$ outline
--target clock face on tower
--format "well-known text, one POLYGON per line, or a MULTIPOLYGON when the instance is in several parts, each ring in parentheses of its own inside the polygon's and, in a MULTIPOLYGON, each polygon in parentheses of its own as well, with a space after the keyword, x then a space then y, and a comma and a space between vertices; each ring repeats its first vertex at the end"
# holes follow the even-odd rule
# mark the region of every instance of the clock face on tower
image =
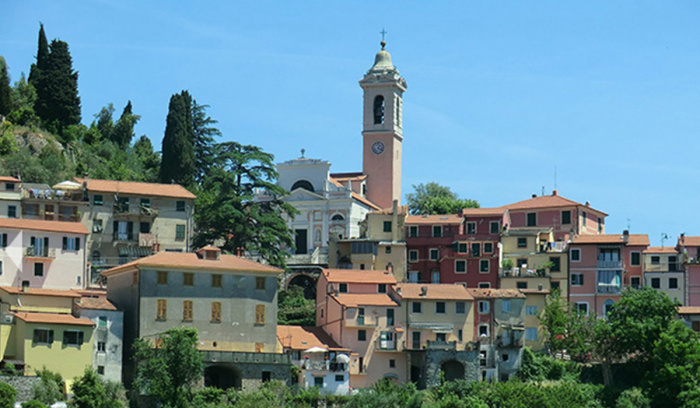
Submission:
POLYGON ((372 146, 372 152, 378 155, 382 153, 383 152, 385 147, 383 143, 378 141, 379 142, 375 142, 372 146))

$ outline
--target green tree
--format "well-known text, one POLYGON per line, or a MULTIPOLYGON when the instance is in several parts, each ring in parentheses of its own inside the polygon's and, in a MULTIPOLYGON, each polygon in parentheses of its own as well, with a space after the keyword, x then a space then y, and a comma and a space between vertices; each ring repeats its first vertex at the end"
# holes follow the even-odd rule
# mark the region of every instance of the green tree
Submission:
POLYGON ((11 91, 10 80, 8 72, 7 64, 4 58, 0 55, 0 116, 7 116, 12 109, 11 91))
POLYGON ((49 406, 59 401, 62 401, 64 397, 63 393, 64 383, 60 374, 52 372, 44 367, 40 370, 36 370, 36 374, 40 377, 40 382, 35 384, 32 388, 33 399, 37 400, 42 403, 49 406))
POLYGON ((73 70, 71 57, 67 43, 59 40, 52 40, 50 47, 50 51, 45 68, 41 69, 37 82, 37 98, 35 108, 36 113, 44 122, 47 127, 61 134, 66 126, 80 123, 81 117, 80 98, 78 94, 78 73, 73 70))
POLYGON ((8 384, 4 382, 0 382, 0 408, 14 408, 16 393, 15 388, 8 384))
POLYGON ((622 392, 616 401, 615 408, 650 408, 650 403, 649 399, 645 396, 642 390, 638 388, 631 388, 622 392))
POLYGON ((144 169, 143 180, 147 182, 151 182, 155 183, 159 181, 158 179, 160 166, 160 157, 153 149, 150 139, 147 136, 143 135, 136 141, 133 148, 135 153, 144 169))
POLYGON ((98 113, 94 115, 95 119, 90 127, 95 127, 99 132, 101 139, 108 140, 112 140, 112 133, 114 129, 113 116, 115 109, 112 103, 110 103, 101 109, 98 113))
POLYGON ((49 408, 49 406, 37 400, 29 400, 31 401, 23 402, 21 405, 22 408, 49 408))
POLYGON ((11 102, 12 110, 8 116, 8 120, 14 124, 23 125, 38 123, 38 118, 35 113, 34 106, 37 97, 36 95, 36 91, 32 85, 26 81, 24 74, 22 74, 19 81, 15 82, 14 86, 11 93, 11 102))
POLYGON ((410 213, 414 215, 443 214, 455 214, 465 208, 479 208, 479 204, 477 201, 468 199, 460 199, 457 194, 451 191, 449 187, 443 186, 435 182, 431 182, 426 184, 421 183, 417 185, 413 185, 414 192, 407 194, 407 200, 410 213))
POLYGON ((314 299, 306 299, 304 295, 304 288, 292 285, 286 290, 281 290, 278 295, 278 324, 283 325, 315 326, 315 316, 316 310, 314 299))
POLYGON ((129 101, 125 107, 121 116, 114 127, 111 137, 115 144, 121 148, 125 148, 130 145, 134 135, 134 127, 140 118, 140 116, 133 114, 131 101, 129 101))
POLYGON ((287 253, 281 247, 293 247, 292 231, 288 227, 283 215, 293 216, 298 212, 290 205, 280 199, 287 192, 276 184, 277 174, 273 161, 274 157, 258 147, 231 142, 218 144, 216 159, 203 183, 196 202, 195 218, 197 229, 194 239, 195 247, 211 244, 216 240, 223 240, 222 249, 234 253, 240 248, 255 252, 269 263, 279 267, 285 267, 287 253), (267 191, 269 199, 264 201, 255 201, 254 197, 258 189, 267 191))
POLYGON ((194 135, 195 165, 196 168, 195 175, 196 180, 201 183, 210 166, 214 163, 216 152, 215 137, 219 137, 222 135, 219 129, 212 126, 219 122, 206 115, 206 110, 210 105, 199 105, 195 99, 192 103, 192 119, 194 135))
POLYGON ((76 408, 122 408, 124 405, 123 401, 118 394, 114 396, 114 392, 108 392, 110 391, 106 381, 99 377, 92 367, 87 367, 82 377, 75 377, 72 387, 73 397, 70 402, 70 406, 76 408))
POLYGON ((193 395, 192 390, 201 377, 203 369, 202 354, 197 350, 198 338, 196 329, 188 328, 175 328, 161 333, 159 348, 153 348, 151 344, 142 339, 138 339, 134 345, 137 368, 135 383, 135 389, 147 394, 157 396, 165 407, 176 408, 183 408, 188 406, 188 402, 193 395))
POLYGON ((168 184, 172 182, 185 186, 191 186, 194 182, 196 163, 194 147, 194 131, 192 123, 192 99, 188 91, 183 91, 179 94, 175 94, 171 97, 167 116, 165 133, 162 143, 162 158, 160 172, 160 182, 168 184))
POLYGON ((43 23, 40 23, 40 29, 38 37, 38 49, 36 57, 36 63, 32 64, 30 70, 29 81, 33 86, 38 87, 42 71, 46 69, 50 52, 48 43, 44 28, 43 23))

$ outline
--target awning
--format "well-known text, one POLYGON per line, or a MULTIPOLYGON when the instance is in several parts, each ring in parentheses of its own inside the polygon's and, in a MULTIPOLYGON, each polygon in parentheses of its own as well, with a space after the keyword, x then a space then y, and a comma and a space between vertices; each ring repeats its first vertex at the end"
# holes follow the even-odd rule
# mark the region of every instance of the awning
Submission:
POLYGON ((119 250, 119 256, 129 256, 133 258, 139 258, 148 256, 153 255, 152 248, 148 247, 120 247, 119 250))
POLYGON ((82 184, 73 181, 67 180, 57 184, 52 187, 53 189, 62 190, 77 190, 82 188, 82 184))

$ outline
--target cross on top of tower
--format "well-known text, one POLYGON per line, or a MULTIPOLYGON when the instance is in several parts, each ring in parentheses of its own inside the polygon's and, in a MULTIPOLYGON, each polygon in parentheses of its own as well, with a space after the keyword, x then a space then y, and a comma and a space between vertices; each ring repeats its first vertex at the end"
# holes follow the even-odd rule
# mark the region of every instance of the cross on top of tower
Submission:
POLYGON ((382 50, 384 49, 386 44, 385 40, 385 36, 387 33, 387 31, 383 28, 381 32, 380 30, 380 34, 382 35, 382 40, 380 44, 381 44, 382 48, 382 50))

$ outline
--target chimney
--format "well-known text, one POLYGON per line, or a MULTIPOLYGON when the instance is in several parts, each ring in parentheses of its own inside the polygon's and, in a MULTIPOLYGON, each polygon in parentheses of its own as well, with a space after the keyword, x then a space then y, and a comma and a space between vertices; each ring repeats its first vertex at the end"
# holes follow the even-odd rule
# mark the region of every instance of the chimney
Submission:
POLYGON ((684 241, 685 235, 686 234, 682 233, 680 235, 680 240, 681 244, 684 244, 684 241))
POLYGON ((534 192, 532 195, 532 198, 536 198, 537 196, 534 192))
POLYGON ((29 281, 22 281, 22 284, 21 291, 24 293, 30 292, 29 291, 30 286, 29 281))
POLYGON ((558 194, 558 190, 556 189, 554 189, 552 193, 553 196, 557 196, 558 194))
POLYGON ((623 242, 628 243, 629 241, 629 230, 624 230, 623 233, 623 237, 622 235, 623 242))
POLYGON ((426 286, 422 286, 421 288, 421 292, 420 296, 424 297, 427 296, 428 287, 426 286))
POLYGON ((586 207, 590 207, 590 202, 588 201, 586 201, 585 205, 586 207))
POLYGON ((541 284, 538 284, 538 291, 543 291, 543 284, 539 283, 541 284))

